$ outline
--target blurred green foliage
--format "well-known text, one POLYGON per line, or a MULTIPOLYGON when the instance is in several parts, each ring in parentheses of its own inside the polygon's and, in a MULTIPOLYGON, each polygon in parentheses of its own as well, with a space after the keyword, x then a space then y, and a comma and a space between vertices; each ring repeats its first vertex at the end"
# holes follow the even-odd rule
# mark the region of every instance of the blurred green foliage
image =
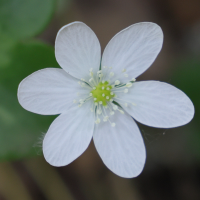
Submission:
POLYGON ((0 0, 0 30, 1 32, 10 36, 14 38, 19 39, 29 38, 41 32, 48 23, 50 20, 52 15, 55 8, 55 0, 0 0))
POLYGON ((176 64, 176 69, 173 73, 172 79, 171 83, 186 93, 192 101, 194 105, 195 109, 195 115, 191 122, 187 125, 187 129, 184 130, 188 131, 188 133, 190 136, 188 142, 190 146, 190 149, 197 158, 200 159, 200 107, 200 76, 199 78, 200 70, 200 58, 195 56, 191 56, 193 57, 187 57, 178 61, 176 64))
POLYGON ((19 84, 22 80, 24 78, 37 70, 48 67, 58 67, 54 53, 54 48, 51 46, 31 38, 36 35, 44 29, 50 20, 55 10, 55 0, 0 0, 0 97, 0 161, 7 160, 18 159, 37 154, 37 149, 32 146, 37 143, 43 132, 46 132, 49 125, 55 116, 53 117, 42 116, 31 113, 23 109, 19 104, 17 98, 17 89, 19 84))

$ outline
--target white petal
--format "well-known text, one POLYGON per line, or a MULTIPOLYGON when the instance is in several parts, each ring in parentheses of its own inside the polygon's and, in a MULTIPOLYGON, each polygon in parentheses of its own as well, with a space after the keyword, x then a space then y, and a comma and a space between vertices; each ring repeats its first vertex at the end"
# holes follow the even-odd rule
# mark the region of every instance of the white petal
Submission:
POLYGON ((111 121, 116 123, 116 127, 112 127, 108 122, 103 122, 95 126, 94 136, 93 137, 96 148, 105 165, 113 172, 118 175, 122 177, 128 178, 135 177, 139 175, 143 169, 145 163, 146 155, 144 143, 140 132, 136 124, 132 118, 127 114, 121 115, 123 114, 119 113, 115 113, 111 119, 111 121))
POLYGON ((168 128, 177 127, 185 124, 189 122, 193 118, 194 114, 194 108, 193 104, 189 98, 180 90, 173 86, 169 84, 157 81, 143 81, 139 82, 135 82, 132 87, 127 94, 122 93, 118 93, 118 98, 122 99, 129 102, 128 107, 123 106, 123 102, 119 100, 120 103, 127 112, 135 119, 141 123, 154 127, 163 128, 168 128), (135 105, 130 104, 134 103, 135 105))
POLYGON ((89 71, 92 67, 95 74, 99 69, 100 65, 101 51, 100 45, 98 39, 93 31, 85 24, 81 22, 75 22, 62 27, 59 31, 56 38, 55 47, 55 53, 57 61, 64 70, 71 75, 79 79, 83 78, 88 80, 89 76, 89 71))
POLYGON ((27 110, 36 113, 46 115, 50 115, 59 114, 69 109, 72 105, 74 99, 77 99, 77 92, 84 94, 89 94, 89 90, 80 86, 77 79, 73 77, 66 73, 63 69, 51 68, 47 68, 42 70, 37 71, 30 75, 21 82, 18 89, 18 99, 20 104, 27 110))
MULTIPOLYGON (((112 67, 115 74, 120 75, 118 79, 122 82, 127 82, 127 80, 132 80, 130 79, 135 78, 141 74, 150 67, 156 58, 162 47, 163 39, 163 34, 161 28, 157 25, 153 23, 147 22, 134 24, 123 30, 114 36, 108 44, 105 49, 102 58, 102 66, 112 67), (126 69, 126 74, 128 74, 128 78, 121 74, 123 69, 126 69)), ((115 78, 113 76, 113 81, 115 78)))
POLYGON ((66 165, 70 163, 78 157, 85 151, 89 144, 91 140, 93 134, 94 128, 94 119, 93 114, 90 110, 91 102, 84 103, 81 108, 74 107, 67 112, 69 113, 62 114, 54 120, 45 136, 43 143, 43 150, 44 156, 48 163, 54 166, 62 166, 66 165))

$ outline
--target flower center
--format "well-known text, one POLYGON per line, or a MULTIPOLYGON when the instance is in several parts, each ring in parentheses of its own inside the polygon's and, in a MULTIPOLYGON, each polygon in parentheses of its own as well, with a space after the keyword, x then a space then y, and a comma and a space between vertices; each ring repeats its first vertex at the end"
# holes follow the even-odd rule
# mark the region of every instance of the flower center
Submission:
MULTIPOLYGON (((82 87, 88 88, 90 92, 88 96, 88 94, 82 94, 80 99, 78 100, 74 99, 72 103, 77 103, 80 108, 86 101, 92 100, 94 103, 90 109, 94 114, 95 122, 98 125, 101 121, 110 123, 112 127, 115 127, 115 122, 112 122, 112 120, 111 116, 115 114, 115 112, 120 112, 121 114, 125 114, 121 106, 122 105, 126 106, 127 108, 130 104, 131 105, 137 106, 134 102, 130 102, 120 98, 117 95, 120 93, 127 93, 129 92, 129 88, 131 88, 136 79, 134 78, 130 79, 126 82, 125 80, 125 83, 121 83, 118 79, 119 76, 123 76, 127 78, 128 78, 128 74, 126 73, 126 69, 122 69, 122 70, 121 74, 116 77, 115 76, 114 72, 111 71, 113 67, 109 67, 103 66, 103 68, 95 73, 94 75, 92 67, 89 71, 89 74, 91 78, 88 80, 82 79, 77 83, 82 87), (109 81, 111 77, 112 81, 109 81), (114 81, 113 77, 115 77, 114 81)), ((78 97, 81 94, 77 93, 78 97)))
POLYGON ((99 82, 97 86, 93 87, 93 89, 90 94, 90 96, 93 96, 94 102, 94 103, 101 104, 104 106, 107 106, 107 101, 108 101, 114 97, 116 95, 111 91, 112 87, 113 86, 109 85, 109 82, 107 81, 101 81, 103 82, 99 82))

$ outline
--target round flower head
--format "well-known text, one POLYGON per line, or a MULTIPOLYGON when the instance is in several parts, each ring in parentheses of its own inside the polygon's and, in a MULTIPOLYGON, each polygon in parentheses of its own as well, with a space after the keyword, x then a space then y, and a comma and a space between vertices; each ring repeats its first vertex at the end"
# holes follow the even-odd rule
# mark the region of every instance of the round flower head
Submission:
POLYGON ((186 124, 193 118, 194 112, 194 106, 188 97, 180 90, 169 84, 157 81, 144 81, 136 82, 137 77, 150 67, 153 62, 162 48, 163 38, 163 34, 161 28, 156 24, 147 22, 134 24, 123 30, 114 36, 106 47, 101 58, 101 50, 99 42, 95 34, 88 26, 81 22, 75 22, 62 27, 57 35, 55 45, 55 56, 62 69, 52 68, 43 69, 36 72, 27 77, 20 83, 18 91, 18 98, 21 105, 26 109, 32 112, 44 115, 53 115, 60 114, 54 121, 49 128, 43 142, 43 151, 45 159, 53 166, 63 166, 69 164, 84 152, 93 138, 95 146, 102 160, 111 171, 122 177, 130 178, 138 176, 143 169, 146 157, 144 142, 135 120, 143 124, 154 127, 163 128, 168 128, 177 127, 186 124))

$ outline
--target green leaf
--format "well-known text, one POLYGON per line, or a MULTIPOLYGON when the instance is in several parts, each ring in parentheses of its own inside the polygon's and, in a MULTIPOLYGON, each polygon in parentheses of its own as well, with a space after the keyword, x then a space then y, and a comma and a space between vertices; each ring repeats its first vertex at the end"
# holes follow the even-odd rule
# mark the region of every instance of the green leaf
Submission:
POLYGON ((0 0, 0 32, 1 32, 17 39, 29 38, 41 32, 46 26, 50 20, 55 9, 55 0, 0 0))
POLYGON ((188 139, 187 141, 190 146, 189 148, 193 155, 197 157, 197 159, 200 159, 200 122, 200 97, 199 93, 200 89, 200 58, 198 57, 191 57, 189 58, 185 58, 180 61, 176 63, 176 69, 174 72, 171 83, 186 93, 193 103, 195 108, 195 114, 194 118, 187 126, 186 132, 188 135, 188 139))
POLYGON ((59 67, 55 59, 54 50, 51 46, 42 43, 38 41, 34 41, 27 43, 20 43, 9 41, 10 45, 6 45, 7 62, 3 61, 0 56, 0 92, 1 96, 0 101, 0 161, 7 160, 19 159, 24 157, 36 155, 38 150, 33 146, 37 143, 39 138, 47 131, 50 124, 55 117, 56 116, 43 116, 28 112, 21 107, 18 102, 17 97, 17 90, 18 86, 22 79, 37 70, 48 67, 59 67))

